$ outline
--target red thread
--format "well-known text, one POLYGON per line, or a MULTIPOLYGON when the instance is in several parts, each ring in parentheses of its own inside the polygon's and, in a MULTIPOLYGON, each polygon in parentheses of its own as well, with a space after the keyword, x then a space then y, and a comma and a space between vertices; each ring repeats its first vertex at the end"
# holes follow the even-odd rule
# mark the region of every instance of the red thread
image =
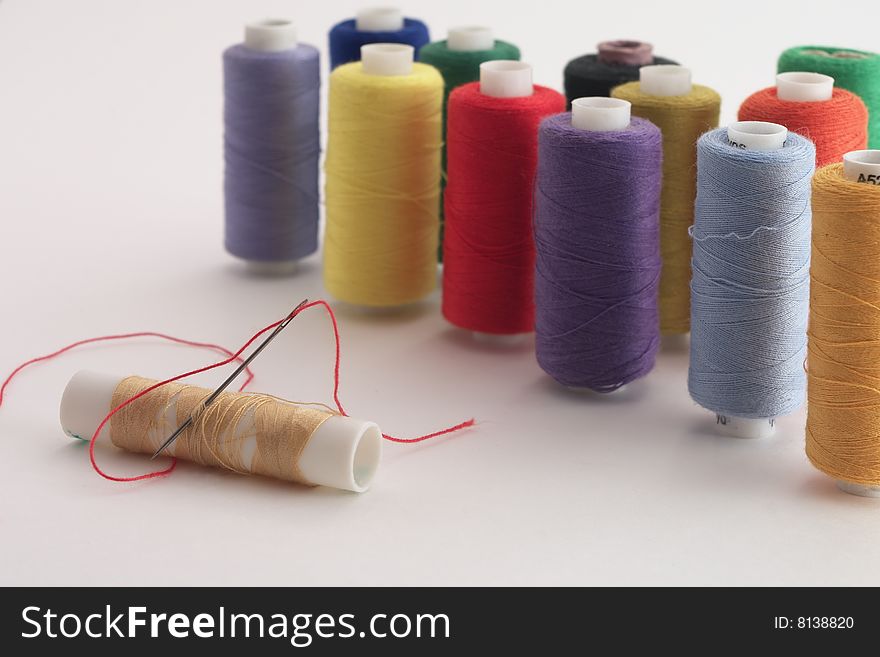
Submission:
MULTIPOLYGON (((165 476, 171 473, 177 465, 177 459, 173 457, 171 463, 167 468, 132 477, 117 477, 109 474, 102 470, 95 460, 94 448, 98 437, 104 427, 117 412, 137 399, 162 386, 242 359, 241 354, 262 335, 278 326, 286 317, 267 326, 256 333, 234 353, 219 345, 186 340, 158 332, 142 332, 101 336, 75 342, 47 355, 28 360, 14 369, 0 387, 0 406, 2 406, 6 389, 10 383, 22 370, 31 365, 52 359, 79 346, 99 342, 140 337, 157 337, 177 343, 196 347, 213 349, 225 354, 229 357, 210 365, 189 371, 161 381, 147 388, 113 408, 97 427, 89 442, 89 456, 92 467, 100 475, 106 479, 117 482, 131 482, 165 476)), ((307 309, 317 306, 323 306, 330 317, 335 343, 333 399, 341 416, 348 416, 339 398, 341 353, 340 338, 337 321, 332 309, 324 300, 318 300, 305 305, 296 312, 295 316, 307 309)), ((439 431, 408 439, 399 438, 383 433, 384 438, 390 441, 400 443, 415 443, 455 432, 475 425, 475 420, 471 419, 439 431)), ((239 390, 244 390, 255 376, 249 368, 245 370, 247 375, 239 390)))
POLYGON ((835 87, 831 99, 824 101, 796 102, 779 100, 776 87, 770 87, 754 93, 743 102, 738 113, 738 121, 766 121, 780 124, 814 142, 816 147, 816 165, 821 166, 842 161, 842 156, 849 151, 867 149, 868 112, 865 105, 858 96, 844 89, 835 87))
POLYGON ((565 99, 559 92, 536 85, 531 97, 497 98, 481 94, 478 82, 457 87, 449 97, 447 131, 447 186, 445 192, 445 231, 443 249, 443 314, 453 324, 470 330, 496 334, 528 333, 534 329, 534 273, 535 251, 532 233, 533 186, 537 162, 537 133, 541 118, 564 111, 565 99))

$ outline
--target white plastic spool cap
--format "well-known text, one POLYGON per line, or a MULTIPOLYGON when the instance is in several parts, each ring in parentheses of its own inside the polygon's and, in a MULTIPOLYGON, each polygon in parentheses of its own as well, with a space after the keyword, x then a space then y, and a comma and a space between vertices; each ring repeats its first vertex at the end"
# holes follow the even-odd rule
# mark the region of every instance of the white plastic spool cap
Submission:
POLYGON ((591 131, 601 132, 625 130, 629 127, 631 119, 631 103, 621 99, 602 97, 585 97, 572 100, 571 118, 572 126, 577 129, 591 131))
POLYGON ((813 102, 830 100, 833 94, 834 78, 823 74, 811 72, 787 72, 776 75, 776 82, 777 96, 781 101, 802 102, 813 102))
POLYGON ((844 177, 850 181, 867 183, 880 184, 880 150, 874 149, 869 150, 864 150, 852 151, 843 155, 843 167, 844 177))
POLYGON ((355 22, 357 31, 374 32, 395 32, 404 29, 404 17, 401 10, 395 7, 374 7, 360 10, 356 13, 355 22))
POLYGON ((480 92, 485 95, 493 97, 506 98, 531 96, 533 92, 533 71, 532 66, 524 62, 513 60, 495 60, 484 62, 480 66, 480 92))
POLYGON ((362 69, 365 74, 380 76, 404 76, 412 73, 414 60, 414 47, 406 44, 382 43, 368 44, 361 47, 361 55, 362 69))
POLYGON ((494 35, 491 29, 487 27, 477 26, 467 26, 449 29, 447 37, 447 47, 453 51, 465 51, 469 52, 480 51, 487 51, 493 49, 495 42, 494 35))
POLYGON ((728 141, 731 145, 745 150, 762 151, 774 151, 782 148, 788 136, 788 131, 786 127, 779 124, 760 121, 738 121, 730 124, 727 130, 728 141))
POLYGON ((297 46, 297 34, 295 26, 291 21, 284 19, 266 19, 246 24, 245 29, 244 45, 251 49, 264 52, 277 52, 292 49, 297 46))
POLYGON ((690 69, 679 65, 651 65, 641 67, 639 71, 640 77, 640 88, 642 92, 649 95, 665 97, 687 95, 692 91, 692 74, 690 69))
MULTIPOLYGON (((377 424, 343 416, 334 415, 325 420, 316 430, 300 456, 299 467, 304 477, 314 484, 358 492, 367 490, 376 471, 381 456, 382 436, 377 424)), ((101 421, 111 409, 112 394, 123 377, 86 371, 80 371, 72 377, 63 394, 60 407, 61 424, 66 434, 88 441, 101 421)), ((255 453, 256 442, 252 440, 242 442, 242 460, 248 464, 255 453)), ((176 407, 171 404, 166 420, 170 427, 176 424, 176 407)), ((109 439, 109 422, 99 435, 102 440, 109 439)), ((173 444, 168 450, 169 457, 174 454, 173 444)))

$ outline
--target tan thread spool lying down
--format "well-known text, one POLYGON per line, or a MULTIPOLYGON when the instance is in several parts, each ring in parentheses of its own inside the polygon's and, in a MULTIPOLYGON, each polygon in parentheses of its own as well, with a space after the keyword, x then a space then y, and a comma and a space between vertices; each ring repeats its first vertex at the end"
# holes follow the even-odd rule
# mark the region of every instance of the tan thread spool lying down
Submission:
POLYGON ((808 352, 808 412, 806 432, 806 454, 815 467, 840 481, 871 487, 880 487, 880 187, 845 180, 842 164, 832 164, 817 171, 813 181, 813 234, 808 352))
MULTIPOLYGON (((328 411, 315 409, 284 402, 268 395, 224 392, 208 408, 201 408, 202 403, 212 392, 207 389, 172 382, 155 390, 121 409, 111 419, 111 440, 118 447, 134 452, 152 454, 177 427, 194 414, 194 423, 181 434, 173 445, 172 454, 178 458, 203 465, 223 468, 244 474, 257 474, 304 484, 313 484, 302 475, 298 463, 303 450, 317 428, 334 414, 328 411)), ((136 375, 121 380, 111 400, 114 408, 156 382, 136 375)))
MULTIPOLYGON (((151 392, 119 410, 104 427, 100 437, 128 451, 151 454, 194 412, 196 420, 167 451, 168 455, 198 463, 246 474, 257 474, 288 481, 361 492, 367 490, 378 466, 383 441, 381 431, 374 423, 338 414, 328 407, 324 410, 262 394, 225 392, 206 409, 202 404, 212 391, 201 387, 172 383, 151 392)), ((61 400, 61 423, 67 435, 88 440, 110 410, 157 382, 137 376, 123 377, 81 370, 72 377, 61 400)))

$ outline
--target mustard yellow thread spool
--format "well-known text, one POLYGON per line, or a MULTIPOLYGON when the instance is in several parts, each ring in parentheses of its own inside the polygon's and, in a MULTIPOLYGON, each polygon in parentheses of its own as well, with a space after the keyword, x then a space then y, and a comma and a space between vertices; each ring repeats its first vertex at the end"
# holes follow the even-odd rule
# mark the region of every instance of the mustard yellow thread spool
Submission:
POLYGON ((611 97, 629 101, 632 105, 632 115, 651 120, 663 133, 664 156, 660 222, 662 267, 659 296, 661 332, 665 335, 684 334, 690 331, 690 274, 692 247, 688 229, 693 224, 696 187, 696 142, 702 134, 718 126, 720 110, 720 96, 708 87, 691 84, 691 70, 677 65, 655 65, 640 68, 640 81, 623 84, 612 90, 611 97))
POLYGON ((880 497, 880 150, 849 152, 842 163, 831 164, 818 170, 813 179, 813 217, 810 300, 807 367, 808 407, 806 430, 806 455, 816 468, 837 480, 840 488, 846 492, 867 497, 880 497))
POLYGON ((358 306, 391 307, 417 302, 429 294, 436 286, 440 188, 443 79, 439 72, 429 65, 413 62, 413 47, 399 44, 372 44, 362 47, 362 60, 338 67, 330 75, 328 143, 326 165, 326 231, 324 249, 324 281, 329 292, 338 299, 358 306))

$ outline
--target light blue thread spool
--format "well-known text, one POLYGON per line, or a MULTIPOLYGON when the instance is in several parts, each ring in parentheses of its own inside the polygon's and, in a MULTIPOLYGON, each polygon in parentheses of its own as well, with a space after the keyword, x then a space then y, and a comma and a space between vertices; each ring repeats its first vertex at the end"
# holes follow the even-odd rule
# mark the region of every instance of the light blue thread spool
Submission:
POLYGON ((716 422, 721 432, 739 437, 765 437, 773 434, 776 417, 794 411, 804 403, 806 381, 804 370, 809 293, 810 228, 810 186, 816 151, 810 140, 787 131, 784 126, 760 122, 737 122, 728 129, 722 128, 707 133, 698 141, 697 190, 693 236, 691 354, 688 385, 691 396, 698 404, 716 413, 716 422))

